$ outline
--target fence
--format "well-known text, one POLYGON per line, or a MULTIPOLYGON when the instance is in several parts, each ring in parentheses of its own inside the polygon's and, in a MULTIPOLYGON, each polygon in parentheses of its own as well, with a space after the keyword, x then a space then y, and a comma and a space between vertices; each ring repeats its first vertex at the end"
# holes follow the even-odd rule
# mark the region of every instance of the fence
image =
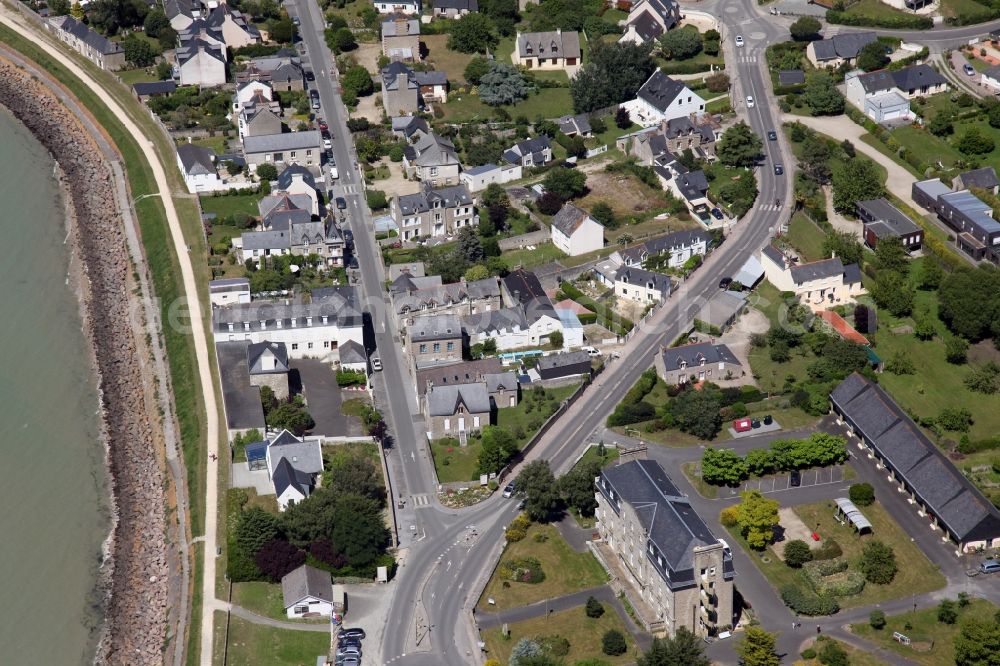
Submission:
POLYGON ((522 249, 529 245, 537 245, 550 241, 551 236, 549 230, 540 230, 498 240, 499 246, 501 250, 513 250, 522 249))
POLYGON ((585 154, 585 158, 591 158, 598 155, 602 154, 608 151, 608 146, 609 145, 605 144, 601 146, 593 149, 588 150, 585 154))

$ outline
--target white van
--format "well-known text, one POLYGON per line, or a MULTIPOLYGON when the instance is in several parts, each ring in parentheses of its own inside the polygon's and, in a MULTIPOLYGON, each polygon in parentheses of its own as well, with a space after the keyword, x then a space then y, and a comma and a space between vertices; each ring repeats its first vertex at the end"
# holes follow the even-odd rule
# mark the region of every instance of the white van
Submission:
POLYGON ((601 356, 601 352, 595 348, 591 346, 585 346, 580 349, 585 352, 591 357, 597 357, 601 356))

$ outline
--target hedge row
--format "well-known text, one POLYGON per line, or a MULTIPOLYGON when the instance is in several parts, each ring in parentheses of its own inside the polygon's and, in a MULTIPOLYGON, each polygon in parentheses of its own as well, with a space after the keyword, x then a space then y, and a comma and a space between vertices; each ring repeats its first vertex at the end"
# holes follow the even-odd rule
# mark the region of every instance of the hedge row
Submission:
POLYGON ((992 437, 983 439, 973 440, 963 437, 957 447, 959 452, 965 454, 970 454, 982 451, 1000 448, 1000 437, 992 437))
POLYGON ((779 85, 774 88, 774 96, 781 96, 789 94, 800 94, 804 92, 805 88, 805 84, 793 84, 789 85, 779 85))
POLYGON ((826 14, 827 23, 865 27, 878 27, 892 29, 908 29, 927 30, 933 28, 933 21, 930 17, 913 15, 895 14, 886 16, 856 15, 829 9, 826 14))
POLYGON ((858 594, 864 589, 866 581, 861 573, 854 571, 848 571, 848 562, 844 557, 830 560, 806 562, 802 567, 803 575, 818 595, 841 597, 858 594), (847 573, 834 579, 828 577, 847 572, 847 573))
POLYGON ((926 59, 929 55, 929 51, 928 47, 923 47, 920 51, 913 55, 890 63, 887 68, 890 71, 897 71, 917 62, 926 59))
POLYGON ((958 26, 967 25, 973 25, 990 21, 1000 17, 1000 8, 988 8, 984 6, 976 10, 972 11, 963 11, 959 14, 955 16, 945 17, 945 24, 958 26))
POLYGON ((804 590, 793 584, 782 586, 781 595, 784 604, 800 615, 813 616, 832 615, 838 612, 840 608, 836 599, 828 596, 821 596, 804 590))
POLYGON ((684 74, 707 73, 712 69, 710 63, 696 62, 670 61, 661 66, 661 71, 666 74, 684 74))

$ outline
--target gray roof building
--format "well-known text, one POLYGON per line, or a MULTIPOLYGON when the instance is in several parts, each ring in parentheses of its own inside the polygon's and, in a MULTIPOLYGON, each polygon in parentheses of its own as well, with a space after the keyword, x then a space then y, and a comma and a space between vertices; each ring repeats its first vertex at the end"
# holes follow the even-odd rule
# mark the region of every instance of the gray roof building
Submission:
POLYGON ((985 167, 960 173, 955 179, 964 188, 968 189, 975 188, 979 188, 991 191, 995 193, 998 187, 1000 187, 1000 181, 993 167, 985 167))
POLYGON ((575 232, 590 216, 588 212, 579 208, 572 204, 566 203, 550 221, 551 225, 563 234, 568 237, 572 236, 575 232))
POLYGON ((279 248, 290 248, 290 238, 288 230, 278 231, 270 230, 268 231, 261 231, 243 232, 242 237, 243 250, 245 253, 259 250, 269 250, 279 248))
POLYGON ((569 136, 576 134, 585 135, 590 134, 592 130, 587 114, 579 114, 577 115, 567 115, 560 117, 557 121, 560 131, 569 136))
POLYGON ((553 31, 526 33, 518 33, 516 40, 516 50, 519 58, 581 58, 581 51, 579 33, 574 31, 565 31, 557 30, 553 31))
POLYGON ((643 286, 647 289, 654 289, 664 294, 669 294, 671 286, 670 278, 666 275, 659 273, 632 266, 633 267, 624 267, 617 272, 615 280, 630 284, 643 286))
MULTIPOLYGON (((695 583, 697 573, 692 565, 694 548, 718 545, 718 540, 658 463, 652 460, 635 460, 624 464, 603 469, 597 483, 597 489, 619 512, 622 501, 631 505, 644 528, 652 548, 645 548, 648 559, 671 589, 687 587, 695 583)), ((724 559, 723 575, 726 580, 731 580, 735 574, 730 556, 724 559)))
POLYGON ((678 347, 670 348, 661 348, 660 355, 667 371, 687 367, 693 367, 703 364, 726 363, 736 365, 742 365, 727 346, 723 344, 714 344, 710 342, 702 342, 683 345, 678 347))
POLYGON ((884 198, 880 198, 875 200, 859 201, 856 205, 859 217, 865 222, 866 228, 871 230, 878 238, 897 237, 904 236, 920 232, 921 228, 900 210, 884 198))
POLYGON ((177 153, 183 166, 185 173, 189 175, 211 175, 217 173, 214 161, 214 152, 208 148, 191 143, 186 143, 177 147, 177 153))
POLYGON ((486 384, 481 382, 467 384, 434 386, 429 388, 426 393, 427 410, 429 416, 450 416, 456 413, 461 405, 470 413, 486 413, 492 411, 492 406, 486 384))
POLYGON ((801 85, 805 83, 805 75, 803 71, 799 69, 793 70, 781 70, 778 75, 779 85, 784 86, 797 85, 801 85))
POLYGON ((272 475, 272 481, 276 495, 281 496, 290 486, 303 496, 307 497, 311 494, 314 483, 314 476, 297 468, 291 463, 287 457, 281 457, 275 465, 272 475))
MULTIPOLYGON (((311 326, 329 325, 334 324, 344 327, 362 326, 362 314, 357 308, 355 297, 348 298, 338 293, 327 298, 319 297, 317 293, 325 290, 313 289, 311 303, 266 301, 257 300, 252 303, 238 304, 223 308, 216 308, 213 312, 213 329, 217 332, 228 332, 231 326, 240 332, 271 330, 278 328, 307 328, 311 326)), ((328 289, 353 289, 353 287, 327 288, 328 289)))
POLYGON ((987 501, 973 484, 960 473, 941 451, 879 385, 856 372, 839 384, 830 395, 834 408, 844 419, 876 452, 878 456, 921 502, 958 543, 1000 538, 1000 512, 987 501))
POLYGON ((536 367, 540 372, 544 370, 550 370, 572 366, 584 363, 590 366, 590 355, 585 351, 572 351, 544 356, 537 361, 536 367))
POLYGON ((165 95, 169 95, 176 91, 177 85, 175 81, 171 80, 164 80, 166 81, 146 82, 136 83, 132 85, 133 92, 140 97, 145 97, 165 95))
POLYGON ((284 191, 291 186, 294 177, 301 176, 304 183, 316 190, 316 186, 315 177, 309 169, 299 164, 292 164, 285 167, 278 176, 277 183, 278 190, 284 191))
POLYGON ((418 395, 424 395, 429 385, 438 386, 467 384, 479 381, 488 376, 493 376, 502 372, 502 363, 498 357, 490 357, 482 359, 442 366, 434 366, 416 371, 416 386, 418 395))
POLYGON ((650 104, 659 111, 665 112, 678 96, 687 88, 684 82, 673 79, 658 69, 643 85, 636 95, 650 104))
POLYGON ((287 348, 284 343, 266 341, 259 343, 251 343, 247 348, 247 364, 250 375, 281 373, 290 372, 287 348), (263 361, 267 358, 273 358, 274 362, 269 365, 263 361))
POLYGON ((329 572, 307 565, 302 565, 285 575, 281 582, 284 606, 286 608, 293 606, 298 602, 308 597, 312 597, 332 603, 333 599, 332 581, 329 572))
POLYGON ((434 188, 426 183, 421 191, 413 194, 399 196, 398 201, 401 212, 405 215, 413 215, 439 207, 450 208, 473 205, 472 197, 467 187, 462 185, 434 188))
POLYGON ((503 288, 511 302, 525 305, 537 301, 550 302, 538 278, 534 273, 518 268, 501 279, 503 288))
POLYGON ((123 52, 122 46, 117 42, 110 40, 91 29, 85 24, 68 15, 51 18, 51 23, 60 29, 70 34, 105 57, 123 52))
POLYGON ((542 134, 536 137, 526 139, 517 143, 502 154, 505 161, 511 164, 521 164, 523 158, 530 155, 532 164, 536 165, 540 165, 544 163, 544 151, 551 149, 551 141, 547 135, 542 134))
POLYGON ((321 144, 321 139, 319 131, 313 130, 291 132, 276 134, 243 137, 244 152, 249 153, 263 153, 279 151, 306 149, 317 149, 321 144))
POLYGON ((802 284, 810 281, 822 279, 843 274, 845 283, 851 284, 861 279, 858 271, 857 280, 853 279, 857 268, 856 264, 851 264, 852 270, 847 269, 838 257, 796 265, 790 268, 791 277, 796 284, 802 284))
POLYGON ((339 354, 341 365, 349 365, 366 364, 368 359, 367 353, 361 344, 353 340, 349 340, 339 346, 339 354))
POLYGON ((905 92, 915 91, 947 84, 946 79, 931 66, 925 63, 909 66, 892 72, 892 77, 896 87, 905 92))
POLYGON ((238 431, 257 429, 262 432, 266 429, 263 408, 261 403, 259 387, 250 385, 249 368, 247 364, 247 349, 250 343, 246 340, 216 343, 216 355, 222 387, 227 426, 230 431, 238 431))
POLYGON ((868 44, 877 41, 877 34, 873 32, 850 32, 836 35, 832 38, 814 41, 812 44, 817 60, 850 59, 856 58, 863 47, 868 44))
POLYGON ((441 314, 414 318, 412 325, 408 325, 407 332, 411 342, 441 340, 460 338, 462 334, 462 326, 458 316, 451 314, 441 314))
MULTIPOLYGON (((276 469, 280 460, 287 459, 297 471, 307 474, 315 474, 323 471, 323 461, 319 441, 314 439, 304 440, 297 437, 287 430, 283 430, 279 435, 271 439, 268 447, 271 460, 276 469)), ((280 490, 276 493, 280 495, 280 490)))

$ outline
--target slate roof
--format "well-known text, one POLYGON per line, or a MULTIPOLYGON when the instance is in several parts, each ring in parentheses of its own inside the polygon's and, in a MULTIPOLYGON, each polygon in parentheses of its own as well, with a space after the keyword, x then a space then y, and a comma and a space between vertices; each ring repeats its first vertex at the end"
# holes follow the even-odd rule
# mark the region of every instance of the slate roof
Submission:
POLYGON ((700 343, 693 343, 671 348, 663 347, 659 352, 667 371, 685 367, 689 368, 699 366, 704 360, 705 366, 722 362, 739 366, 742 365, 725 344, 714 344, 710 342, 702 342, 700 343))
POLYGON ((972 188, 974 187, 991 190, 996 187, 1000 186, 1000 181, 993 167, 986 167, 972 170, 959 174, 964 188, 972 188))
POLYGON ((877 34, 873 32, 851 32, 836 35, 829 39, 817 40, 812 43, 817 60, 828 60, 837 58, 846 59, 856 58, 861 49, 867 44, 877 41, 877 34))
POLYGON ((219 61, 225 63, 225 56, 222 47, 199 38, 195 38, 183 42, 175 51, 176 58, 179 66, 182 66, 200 53, 202 53, 219 61))
POLYGON ((416 35, 420 35, 420 21, 416 18, 401 18, 393 17, 383 21, 381 27, 383 37, 390 37, 416 35))
POLYGON ((135 83, 132 86, 134 93, 139 96, 162 95, 167 95, 172 93, 176 90, 177 86, 176 82, 172 80, 148 82, 135 83))
MULTIPOLYGON (((510 307, 469 315, 462 318, 463 330, 468 334, 479 334, 489 332, 523 330, 529 327, 531 322, 536 319, 529 320, 525 306, 519 305, 515 307, 510 307)), ((534 315, 544 311, 545 305, 533 310, 534 315)), ((550 308, 549 314, 555 318, 555 311, 550 308)))
POLYGON ((801 284, 810 281, 831 277, 837 275, 843 275, 844 271, 844 265, 838 257, 796 265, 791 267, 791 277, 796 284, 801 284))
POLYGON ((553 58, 581 58, 581 51, 579 33, 574 31, 546 31, 548 32, 518 33, 516 40, 516 49, 519 57, 523 58, 534 57, 553 58))
POLYGON ((272 483, 274 487, 275 494, 279 496, 291 487, 304 497, 308 497, 311 493, 312 488, 314 481, 312 475, 297 469, 292 465, 288 458, 281 458, 275 465, 272 475, 272 483))
POLYGON ((217 173, 213 159, 214 155, 213 151, 205 147, 190 143, 186 143, 177 147, 177 152, 183 166, 186 174, 191 175, 212 175, 217 173))
POLYGON ((1000 80, 1000 65, 995 65, 988 68, 982 72, 983 76, 992 78, 996 80, 1000 80))
POLYGON ((709 184, 706 176, 703 171, 699 170, 686 173, 678 174, 675 181, 680 192, 689 201, 704 198, 709 188, 709 184))
POLYGON ((955 467, 881 387, 858 373, 854 373, 838 385, 831 394, 830 399, 845 418, 898 474, 959 542, 988 539, 1000 536, 1000 514, 955 467))
POLYGON ((417 116, 398 116, 391 119, 391 127, 393 132, 401 132, 406 138, 410 138, 416 131, 421 131, 424 133, 429 133, 429 127, 426 120, 417 116))
POLYGON ((333 603, 332 581, 329 572, 307 565, 303 565, 285 575, 281 581, 284 606, 287 609, 303 599, 310 596, 333 603))
POLYGON ((242 242, 244 252, 259 250, 265 250, 279 248, 289 248, 291 243, 288 230, 280 231, 270 230, 268 231, 250 231, 242 233, 242 242))
POLYGON ((408 146, 405 152, 411 153, 407 157, 408 161, 418 166, 439 166, 455 164, 460 164, 453 143, 447 139, 431 131, 423 137, 413 146, 408 146))
POLYGON ((418 86, 445 86, 449 83, 446 72, 437 70, 431 71, 416 71, 412 74, 418 86))
MULTIPOLYGON (((258 212, 262 217, 266 217, 276 212, 286 211, 303 211, 310 215, 308 211, 311 207, 311 198, 306 194, 288 194, 280 191, 280 193, 268 195, 262 198, 258 203, 258 212)), ((305 219, 308 221, 309 217, 305 219)))
POLYGON ((687 248, 702 242, 708 243, 711 239, 710 234, 702 229, 693 229, 674 232, 648 240, 642 246, 650 256, 654 256, 684 248, 687 248))
POLYGON ((800 85, 805 83, 805 75, 803 71, 798 69, 793 70, 784 70, 780 71, 778 76, 780 85, 784 86, 793 85, 800 85))
POLYGON ((437 188, 433 188, 426 183, 422 190, 413 194, 398 196, 398 205, 403 215, 411 215, 429 211, 438 204, 447 209, 473 205, 472 197, 466 185, 460 185, 437 188))
POLYGON ((615 280, 630 284, 643 286, 647 288, 655 289, 663 293, 669 293, 670 289, 670 278, 666 275, 636 267, 627 267, 618 271, 615 280))
POLYGON ((537 361, 536 368, 539 370, 545 370, 561 368, 578 364, 585 362, 589 364, 590 358, 586 351, 572 351, 544 356, 537 361))
POLYGON ((878 238, 907 235, 920 231, 920 227, 897 208, 884 198, 874 200, 860 201, 856 204, 859 212, 863 212, 866 217, 870 218, 873 222, 868 222, 864 225, 872 230, 878 238))
POLYGON ((458 338, 462 337, 462 327, 459 318, 451 313, 416 317, 408 327, 407 332, 411 342, 442 340, 458 338))
POLYGON ((271 152, 304 149, 317 149, 321 144, 321 139, 319 131, 313 130, 244 137, 243 141, 244 151, 248 154, 266 152, 271 152))
POLYGON ((478 0, 434 0, 434 8, 444 10, 448 9, 463 10, 474 12, 479 10, 478 0))
POLYGON ((303 181, 312 188, 316 189, 315 177, 310 170, 300 164, 292 164, 285 167, 278 176, 277 183, 277 189, 281 191, 287 190, 291 185, 295 175, 301 175, 303 181))
POLYGON ((233 291, 244 291, 249 289, 249 278, 241 277, 243 278, 220 278, 209 282, 210 293, 223 293, 233 291))
POLYGON ((366 364, 368 357, 363 346, 359 343, 353 340, 348 340, 339 347, 338 351, 341 364, 366 364))
POLYGON ((638 91, 637 96, 650 104, 661 112, 665 111, 686 88, 685 82, 673 79, 657 69, 638 91))
POLYGON ((269 449, 272 464, 276 469, 280 460, 287 459, 297 471, 309 474, 315 474, 323 471, 323 462, 320 444, 317 439, 304 440, 297 437, 287 430, 283 430, 280 434, 270 440, 269 449))
POLYGON ((416 384, 418 395, 422 395, 427 391, 428 381, 435 386, 453 385, 473 383, 485 378, 502 372, 502 363, 498 357, 490 357, 477 360, 442 366, 437 366, 416 370, 416 384))
POLYGON ((233 324, 235 330, 245 331, 244 324, 249 324, 249 331, 272 330, 277 327, 279 319, 283 328, 293 328, 292 319, 295 319, 295 327, 307 328, 311 317, 313 326, 321 326, 323 317, 328 317, 328 324, 349 327, 362 326, 362 316, 357 306, 356 295, 344 294, 345 289, 353 291, 354 287, 313 288, 311 303, 256 300, 252 303, 232 305, 224 308, 214 308, 213 313, 213 330, 224 333, 229 331, 229 324, 233 324), (261 330, 261 321, 266 322, 266 328, 261 330))
POLYGON ((583 210, 572 204, 566 203, 551 220, 551 226, 559 231, 565 236, 570 237, 577 231, 590 216, 588 212, 583 210))
POLYGON ((579 114, 574 116, 570 115, 566 115, 561 117, 557 120, 560 130, 565 134, 569 135, 573 133, 587 134, 593 132, 587 114, 579 114))
POLYGON ((458 411, 459 405, 464 405, 468 413, 487 413, 491 411, 492 407, 485 381, 467 384, 434 386, 428 389, 425 396, 429 416, 452 416, 458 411))
POLYGON ((773 244, 769 243, 761 248, 761 252, 762 256, 766 256, 780 267, 783 268, 787 267, 787 262, 783 253, 776 247, 773 244))
POLYGON ((535 274, 522 268, 518 268, 501 279, 509 296, 521 304, 527 304, 535 300, 548 302, 549 300, 540 282, 535 274))
MULTIPOLYGON (((416 313, 423 309, 463 302, 470 300, 477 300, 500 297, 500 290, 498 280, 493 277, 471 282, 460 282, 415 289, 404 288, 406 283, 399 281, 407 279, 400 277, 393 286, 399 285, 394 292, 394 304, 397 314, 416 313)), ((406 281, 412 284, 412 278, 406 281)))
POLYGON ((519 384, 516 373, 512 371, 505 372, 499 372, 484 374, 483 378, 486 384, 487 390, 491 394, 501 390, 516 390, 519 384))
POLYGON ((544 151, 551 148, 551 142, 548 136, 543 134, 536 137, 529 138, 515 144, 510 148, 503 152, 503 156, 506 161, 512 164, 521 164, 523 157, 531 154, 533 163, 537 164, 543 161, 544 151))
POLYGON ((645 9, 629 20, 627 25, 634 27, 636 33, 644 42, 648 42, 658 38, 664 33, 663 26, 655 17, 651 11, 645 9))
POLYGON ((263 432, 265 427, 264 411, 261 404, 259 387, 250 385, 249 369, 247 365, 247 348, 250 343, 246 340, 236 340, 216 343, 216 354, 221 380, 227 425, 230 430, 246 430, 255 428, 263 432))
POLYGON ((894 89, 896 85, 893 73, 888 70, 881 70, 859 75, 858 79, 866 93, 870 94, 894 89))
POLYGON ((896 87, 905 92, 912 90, 918 90, 923 87, 932 87, 947 83, 943 76, 928 64, 918 64, 903 68, 892 73, 893 80, 895 81, 896 87))
POLYGON ((194 6, 201 4, 188 0, 164 0, 163 7, 166 15, 168 19, 172 19, 179 15, 183 15, 189 17, 193 17, 194 13, 194 6))
POLYGON ((65 32, 69 33, 103 55, 115 55, 123 52, 121 45, 92 30, 86 25, 67 15, 49 19, 52 23, 65 32))
POLYGON ((269 341, 265 341, 260 343, 251 343, 247 349, 247 366, 251 375, 260 374, 287 373, 289 369, 287 346, 283 343, 269 341), (273 354, 277 364, 275 368, 266 369, 262 367, 261 360, 266 352, 273 354))
MULTIPOLYGON (((644 547, 646 556, 671 588, 691 585, 695 580, 693 548, 717 545, 718 540, 658 463, 652 460, 635 460, 627 463, 602 470, 597 488, 606 497, 611 496, 612 504, 627 503, 632 506, 651 543, 662 557, 662 563, 644 547)), ((725 559, 723 575, 728 579, 734 574, 731 559, 725 559)))

